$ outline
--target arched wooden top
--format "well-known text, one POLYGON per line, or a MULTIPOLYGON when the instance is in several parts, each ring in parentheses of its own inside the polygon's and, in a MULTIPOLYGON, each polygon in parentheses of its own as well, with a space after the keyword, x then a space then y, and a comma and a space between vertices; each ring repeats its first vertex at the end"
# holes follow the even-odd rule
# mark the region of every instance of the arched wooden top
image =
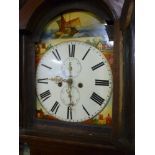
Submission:
POLYGON ((20 9, 19 16, 20 25, 19 26, 20 29, 25 29, 31 17, 38 7, 42 4, 44 0, 28 0, 24 3, 26 4, 20 9))
MULTIPOLYGON (((27 29, 27 27, 31 19, 33 21, 32 17, 37 16, 34 14, 38 14, 39 17, 41 14, 39 16, 39 11, 40 13, 43 12, 39 10, 43 9, 48 10, 49 5, 50 7, 56 4, 74 3, 74 5, 72 4, 74 7, 78 8, 78 3, 82 2, 82 0, 78 0, 77 2, 72 0, 68 1, 64 0, 31 0, 27 0, 26 2, 20 10, 19 16, 20 20, 20 29, 27 29)), ((93 5, 96 3, 96 4, 100 4, 100 7, 103 7, 107 13, 115 19, 120 17, 121 12, 124 1, 125 0, 101 0, 91 1, 91 3, 87 0, 83 0, 87 2, 88 2, 93 5)))

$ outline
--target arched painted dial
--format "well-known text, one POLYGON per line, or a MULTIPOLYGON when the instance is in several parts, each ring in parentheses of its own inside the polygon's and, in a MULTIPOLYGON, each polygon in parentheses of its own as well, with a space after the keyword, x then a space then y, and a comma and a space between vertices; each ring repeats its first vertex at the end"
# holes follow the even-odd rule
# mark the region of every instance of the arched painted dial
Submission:
POLYGON ((36 89, 39 100, 48 113, 61 120, 71 122, 79 122, 84 121, 93 117, 99 113, 106 105, 111 95, 112 89, 112 73, 108 62, 104 56, 99 50, 92 46, 88 44, 82 42, 74 41, 70 41, 59 44, 48 50, 43 56, 38 65, 36 73, 36 89))

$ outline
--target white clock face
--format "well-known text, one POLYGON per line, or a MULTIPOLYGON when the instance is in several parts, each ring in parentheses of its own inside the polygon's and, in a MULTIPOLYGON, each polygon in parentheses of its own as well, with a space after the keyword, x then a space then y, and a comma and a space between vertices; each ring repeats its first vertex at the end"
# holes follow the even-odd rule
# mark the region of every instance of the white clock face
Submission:
POLYGON ((81 42, 76 41, 72 41, 59 44, 48 50, 41 59, 37 68, 36 77, 36 89, 38 98, 42 105, 46 110, 49 114, 61 120, 71 122, 79 122, 87 120, 93 117, 99 113, 106 105, 111 96, 112 88, 112 73, 109 65, 106 59, 100 51, 94 47, 88 44, 81 42))

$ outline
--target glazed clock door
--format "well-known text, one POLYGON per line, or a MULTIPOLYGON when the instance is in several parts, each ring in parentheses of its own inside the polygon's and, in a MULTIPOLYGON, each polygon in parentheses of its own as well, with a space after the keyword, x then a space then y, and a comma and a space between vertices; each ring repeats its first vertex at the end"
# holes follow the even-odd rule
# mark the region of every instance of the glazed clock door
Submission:
POLYGON ((61 43, 49 49, 43 56, 38 65, 36 76, 37 95, 42 105, 50 115, 54 116, 60 120, 72 122, 78 122, 85 121, 95 116, 105 107, 109 100, 111 96, 112 90, 112 73, 108 62, 104 56, 99 50, 92 46, 88 44, 82 42, 76 41, 67 42, 61 43))

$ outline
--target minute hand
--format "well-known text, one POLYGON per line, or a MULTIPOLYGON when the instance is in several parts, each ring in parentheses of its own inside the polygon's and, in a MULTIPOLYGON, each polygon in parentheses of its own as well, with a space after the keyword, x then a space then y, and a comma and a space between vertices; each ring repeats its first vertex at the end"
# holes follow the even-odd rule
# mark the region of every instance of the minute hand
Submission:
POLYGON ((73 101, 72 98, 73 100, 72 96, 71 91, 72 93, 72 86, 73 82, 72 77, 72 69, 71 62, 69 62, 69 73, 68 86, 69 92, 68 90, 68 95, 70 100, 70 104, 68 105, 73 106, 74 105, 73 101))

